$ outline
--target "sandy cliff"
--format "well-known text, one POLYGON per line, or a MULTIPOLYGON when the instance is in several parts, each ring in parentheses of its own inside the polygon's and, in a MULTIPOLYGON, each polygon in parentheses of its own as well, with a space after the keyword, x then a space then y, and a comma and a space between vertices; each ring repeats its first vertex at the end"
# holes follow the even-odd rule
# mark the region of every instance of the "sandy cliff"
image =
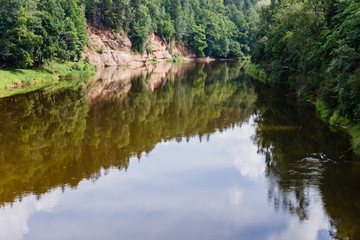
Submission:
MULTIPOLYGON (((144 54, 134 53, 131 48, 132 46, 130 39, 123 33, 113 34, 111 30, 103 30, 93 27, 89 27, 88 30, 89 42, 84 51, 83 57, 89 57, 91 63, 95 65, 99 68, 122 66, 139 67, 145 65, 149 60, 165 61, 173 57, 169 51, 164 41, 154 33, 150 37, 152 54, 144 54)), ((179 53, 186 58, 194 57, 194 55, 184 44, 176 43, 172 53, 179 53)))

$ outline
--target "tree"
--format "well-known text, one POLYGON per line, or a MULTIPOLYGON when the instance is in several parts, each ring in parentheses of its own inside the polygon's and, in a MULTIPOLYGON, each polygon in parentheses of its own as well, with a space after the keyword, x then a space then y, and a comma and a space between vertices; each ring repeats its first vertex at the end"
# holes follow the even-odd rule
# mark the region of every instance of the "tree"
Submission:
POLYGON ((190 42, 190 47, 191 47, 196 51, 199 56, 204 56, 204 49, 208 46, 206 42, 206 40, 205 29, 200 25, 194 25, 193 28, 193 34, 192 39, 190 42))
POLYGON ((36 56, 35 53, 35 48, 43 43, 43 37, 34 33, 33 30, 34 27, 37 22, 33 16, 23 8, 19 8, 19 14, 15 23, 14 27, 6 32, 6 36, 8 37, 9 51, 8 55, 9 59, 12 63, 18 67, 25 68, 33 66, 34 61, 36 56))

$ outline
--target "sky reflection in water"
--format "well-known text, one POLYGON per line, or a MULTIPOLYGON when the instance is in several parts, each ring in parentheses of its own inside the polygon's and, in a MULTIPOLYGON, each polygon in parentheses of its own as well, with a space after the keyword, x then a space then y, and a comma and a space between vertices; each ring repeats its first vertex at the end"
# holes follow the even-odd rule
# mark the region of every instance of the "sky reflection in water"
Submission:
POLYGON ((343 161, 352 159, 348 150, 350 142, 343 132, 331 131, 326 124, 317 118, 312 107, 296 104, 280 93, 272 93, 262 85, 254 86, 247 75, 237 65, 222 63, 216 64, 158 65, 134 71, 122 70, 99 72, 96 77, 82 87, 76 86, 42 92, 0 101, 0 205, 0 239, 221 239, 325 239, 349 237, 354 240, 359 234, 359 192, 356 188, 360 179, 360 168, 356 163, 343 161))
POLYGON ((188 143, 172 141, 158 144, 148 156, 143 156, 138 164, 136 157, 132 159, 126 173, 115 170, 102 171, 102 177, 94 183, 88 180, 82 181, 76 189, 68 189, 62 194, 60 189, 55 189, 44 195, 37 201, 34 196, 29 196, 1 210, 0 221, 2 239, 42 239, 78 239, 294 239, 325 239, 329 228, 328 220, 323 212, 321 199, 317 189, 309 189, 311 202, 310 217, 301 223, 297 216, 291 216, 281 211, 274 211, 274 207, 267 201, 267 179, 264 175, 265 167, 264 155, 257 154, 257 147, 250 139, 254 133, 253 120, 251 119, 249 124, 213 134, 208 142, 193 138, 188 143))

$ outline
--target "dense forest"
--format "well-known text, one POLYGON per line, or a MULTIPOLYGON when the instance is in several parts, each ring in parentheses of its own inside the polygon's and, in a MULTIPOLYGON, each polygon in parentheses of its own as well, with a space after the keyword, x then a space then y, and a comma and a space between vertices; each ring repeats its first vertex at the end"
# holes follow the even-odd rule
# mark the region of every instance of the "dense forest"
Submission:
POLYGON ((0 51, 0 66, 27 68, 39 65, 56 57, 60 59, 78 61, 87 41, 86 24, 102 28, 113 29, 113 31, 124 31, 130 38, 134 51, 143 52, 149 51, 149 35, 154 32, 160 35, 169 43, 173 40, 183 41, 200 56, 227 57, 241 57, 249 54, 253 47, 256 15, 254 7, 257 0, 228 0, 224 1, 216 0, 178 0, 174 1, 166 0, 15 0, 0 0, 0 43, 2 47, 0 51))
POLYGON ((355 148, 360 149, 360 31, 360 0, 331 0, 327 1, 313 0, 272 0, 268 6, 262 8, 257 25, 256 46, 252 54, 252 61, 261 65, 266 72, 271 74, 270 80, 274 83, 284 83, 290 85, 301 99, 315 102, 322 117, 329 120, 332 125, 350 125, 350 132, 358 139, 355 143, 355 148))
POLYGON ((77 60, 81 58, 81 55, 87 40, 86 23, 83 7, 75 0, 0 0, 0 46, 0 66, 26 68, 39 65, 48 60, 52 60, 55 56, 61 59, 68 60, 77 60))
POLYGON ((255 27, 254 21, 256 17, 256 13, 253 7, 257 0, 172 0, 101 0, 82 0, 86 7, 85 13, 89 23, 99 27, 106 27, 119 30, 124 30, 129 36, 133 44, 134 49, 143 52, 147 47, 149 33, 156 32, 169 42, 174 39, 178 41, 184 41, 189 46, 196 51, 199 56, 230 57, 240 57, 249 54, 252 47, 252 40, 255 27))

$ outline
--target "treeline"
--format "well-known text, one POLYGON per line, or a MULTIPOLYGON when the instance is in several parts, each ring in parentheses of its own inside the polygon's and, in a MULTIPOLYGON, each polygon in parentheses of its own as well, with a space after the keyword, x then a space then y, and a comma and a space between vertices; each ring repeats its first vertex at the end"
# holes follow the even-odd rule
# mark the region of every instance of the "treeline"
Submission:
POLYGON ((159 34, 169 42, 175 39, 179 41, 184 41, 190 48, 194 49, 199 56, 228 57, 241 57, 249 54, 252 47, 252 43, 253 33, 255 28, 254 21, 256 17, 256 12, 253 7, 258 0, 145 0, 82 0, 86 7, 86 17, 89 23, 98 27, 104 27, 119 30, 124 30, 130 38, 133 44, 134 49, 141 52, 146 50, 149 51, 149 44, 148 37, 150 33, 155 32, 159 34))
POLYGON ((44 61, 53 59, 55 56, 64 60, 77 60, 81 58, 81 54, 87 41, 86 22, 83 8, 78 0, 0 0, 0 67, 13 67, 26 68, 42 64, 44 61))
POLYGON ((254 35, 256 12, 253 7, 258 0, 228 0, 224 1, 216 0, 113 0, 0 0, 0 42, 1 46, 0 53, 0 67, 13 67, 26 68, 38 65, 55 57, 62 59, 75 61, 79 59, 87 41, 86 27, 87 23, 100 28, 110 28, 116 31, 124 30, 131 40, 135 52, 151 52, 149 35, 154 32, 162 36, 169 44, 174 40, 183 41, 200 56, 227 57, 243 57, 251 52, 254 35))
MULTIPOLYGON (((257 42, 252 57, 253 62, 261 64, 266 71, 272 74, 272 78, 279 82, 287 83, 296 90, 299 97, 303 99, 308 99, 315 102, 323 118, 328 118, 333 125, 343 125, 354 124, 359 126, 360 120, 360 0, 331 0, 327 1, 315 0, 272 0, 269 5, 261 9, 259 22, 257 26, 257 42)), ((351 131, 360 138, 360 127, 355 127, 351 131)), ((360 141, 356 145, 360 150, 360 141)))

